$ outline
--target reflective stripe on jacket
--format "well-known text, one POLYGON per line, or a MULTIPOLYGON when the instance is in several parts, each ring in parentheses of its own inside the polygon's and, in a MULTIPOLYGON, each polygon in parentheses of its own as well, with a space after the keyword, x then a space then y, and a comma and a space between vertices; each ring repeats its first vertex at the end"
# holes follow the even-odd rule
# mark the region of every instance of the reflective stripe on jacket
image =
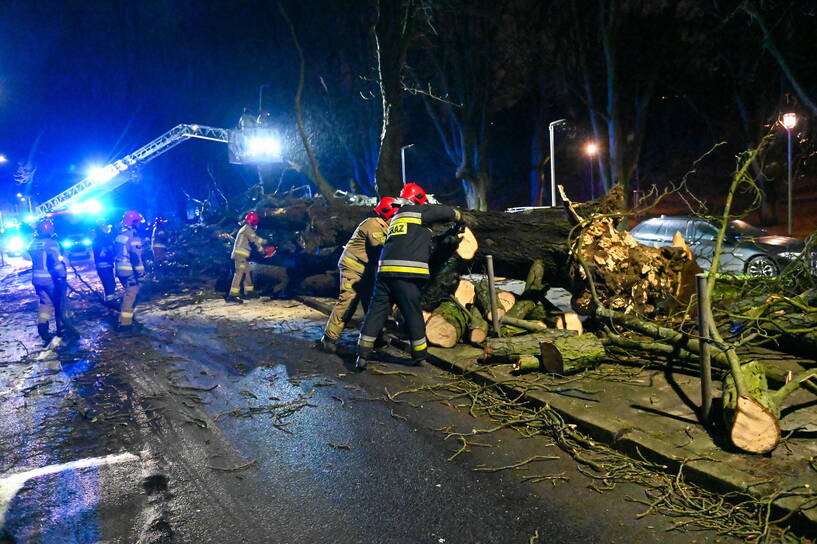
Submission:
POLYGON ((376 259, 386 238, 389 225, 381 217, 370 217, 360 223, 345 246, 338 265, 360 273, 364 272, 368 263, 376 259))
POLYGON ((251 251, 251 244, 255 246, 261 252, 266 241, 258 235, 253 227, 248 224, 244 224, 239 230, 236 236, 232 252, 231 253, 231 259, 242 258, 249 258, 251 251))
POLYGON ((115 239, 114 246, 116 275, 123 278, 134 276, 138 278, 144 275, 144 265, 142 259, 142 239, 133 228, 129 227, 123 226, 115 239))
POLYGON ((404 206, 390 221, 388 233, 379 262, 378 273, 384 276, 399 277, 423 278, 429 276, 429 269, 428 264, 430 256, 432 239, 432 232, 430 226, 435 223, 453 222, 460 219, 459 210, 443 205, 422 205, 420 206, 404 206))
POLYGON ((53 286, 54 281, 64 281, 67 276, 66 268, 59 244, 51 237, 42 237, 38 235, 30 243, 28 249, 32 262, 32 284, 40 286, 53 286))

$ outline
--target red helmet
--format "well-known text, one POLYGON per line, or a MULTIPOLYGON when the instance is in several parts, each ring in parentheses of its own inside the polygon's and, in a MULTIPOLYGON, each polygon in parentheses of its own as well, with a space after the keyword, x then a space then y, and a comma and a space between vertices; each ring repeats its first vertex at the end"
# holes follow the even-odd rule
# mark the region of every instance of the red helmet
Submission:
POLYGON ((403 188, 399 197, 407 199, 416 205, 426 204, 428 202, 425 190, 422 187, 415 183, 407 183, 403 188))
POLYGON ((133 210, 129 210, 124 213, 122 221, 122 225, 129 227, 134 227, 141 223, 144 219, 139 212, 133 210))
POLYGON ((245 218, 245 222, 250 225, 254 227, 257 227, 259 223, 259 217, 257 213, 253 212, 250 212, 246 214, 245 218))
POLYGON ((374 209, 375 213, 381 216, 384 220, 389 221, 394 214, 396 213, 400 206, 395 204, 395 198, 391 197, 382 197, 374 209))
POLYGON ((54 225, 50 217, 47 217, 40 220, 37 224, 36 229, 38 234, 44 236, 49 236, 54 233, 54 225))

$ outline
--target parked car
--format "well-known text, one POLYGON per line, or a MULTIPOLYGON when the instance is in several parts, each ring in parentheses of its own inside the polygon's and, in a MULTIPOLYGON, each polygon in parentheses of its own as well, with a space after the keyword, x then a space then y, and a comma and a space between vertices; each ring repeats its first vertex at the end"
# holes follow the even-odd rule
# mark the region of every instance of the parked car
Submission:
POLYGON ((75 233, 63 237, 60 241, 64 254, 73 262, 92 259, 92 249, 91 251, 92 239, 88 233, 75 233))
MULTIPOLYGON (((805 247, 804 242, 795 238, 773 235, 742 220, 732 219, 727 226, 719 267, 720 271, 739 274, 743 273, 758 277, 775 277, 789 263, 800 256, 805 247)), ((706 270, 710 268, 719 229, 714 223, 692 216, 662 216, 642 222, 631 230, 632 236, 640 243, 654 247, 671 246, 673 237, 677 231, 682 234, 701 267, 706 270)))

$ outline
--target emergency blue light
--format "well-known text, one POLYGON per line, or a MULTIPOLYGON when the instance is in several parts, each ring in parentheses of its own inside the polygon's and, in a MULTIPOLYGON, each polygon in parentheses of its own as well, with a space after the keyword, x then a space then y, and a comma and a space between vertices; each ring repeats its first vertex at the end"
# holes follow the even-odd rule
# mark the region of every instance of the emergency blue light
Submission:
POLYGON ((61 244, 63 248, 67 248, 65 249, 72 247, 74 244, 75 243, 71 240, 63 240, 61 244))
POLYGON ((15 237, 10 238, 6 244, 5 249, 10 252, 17 252, 22 250, 24 246, 24 241, 22 237, 18 236, 13 236, 15 237))
POLYGON ((92 242, 91 239, 87 238, 85 238, 82 240, 82 244, 85 246, 90 246, 92 242))

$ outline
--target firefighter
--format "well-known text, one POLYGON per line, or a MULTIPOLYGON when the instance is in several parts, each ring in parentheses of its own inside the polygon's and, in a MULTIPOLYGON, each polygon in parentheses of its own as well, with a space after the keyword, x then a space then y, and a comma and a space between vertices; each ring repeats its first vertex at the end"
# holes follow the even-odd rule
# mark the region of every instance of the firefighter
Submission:
POLYGON ((104 304, 115 309, 119 307, 115 304, 116 295, 116 280, 114 272, 114 252, 115 236, 112 225, 102 218, 97 223, 92 248, 96 270, 104 291, 104 304))
POLYGON ((336 352, 336 343, 348 321, 354 313, 359 300, 363 304, 364 312, 368 310, 372 292, 378 257, 388 231, 388 222, 399 208, 393 197, 383 197, 374 209, 376 215, 361 222, 346 245, 338 263, 340 275, 340 295, 330 315, 319 345, 322 350, 332 353, 336 352))
POLYGON ((53 337, 49 331, 49 321, 54 318, 56 326, 56 336, 79 336, 67 316, 67 272, 61 249, 54 236, 54 225, 50 218, 44 218, 37 224, 35 236, 29 245, 28 249, 32 262, 32 282, 39 300, 37 326, 38 332, 45 344, 49 343, 53 337))
POLYGON ((243 285, 245 298, 255 297, 254 288, 249 267, 249 259, 251 252, 251 246, 255 246, 258 250, 264 252, 264 258, 270 258, 275 254, 276 248, 272 246, 264 247, 266 240, 260 237, 256 232, 259 222, 259 216, 254 212, 246 213, 244 224, 237 233, 231 256, 235 269, 229 293, 225 299, 227 302, 244 303, 239 293, 243 285))
POLYGON ((154 263, 157 267, 161 264, 167 262, 167 247, 170 237, 170 233, 166 225, 167 221, 164 217, 159 216, 155 218, 151 236, 151 247, 154 259, 154 263))
POLYGON ((410 341, 413 365, 421 364, 425 360, 427 347, 425 335, 425 327, 420 303, 422 286, 429 277, 429 262, 432 240, 431 224, 462 221, 460 211, 447 206, 428 204, 428 198, 423 188, 413 182, 404 186, 400 196, 411 204, 405 205, 391 219, 387 236, 379 261, 373 296, 359 336, 356 366, 361 369, 366 367, 373 351, 375 342, 391 310, 392 304, 396 304, 403 317, 410 341))
POLYGON ((145 270, 142 258, 143 243, 138 228, 144 219, 138 211, 130 210, 124 213, 120 230, 115 239, 115 272, 124 289, 120 308, 118 324, 120 330, 129 330, 133 324, 134 309, 140 285, 144 280, 145 270))
POLYGON ((242 129, 246 129, 255 128, 257 125, 256 116, 252 114, 252 109, 249 107, 244 107, 238 123, 238 128, 244 130, 242 129))

